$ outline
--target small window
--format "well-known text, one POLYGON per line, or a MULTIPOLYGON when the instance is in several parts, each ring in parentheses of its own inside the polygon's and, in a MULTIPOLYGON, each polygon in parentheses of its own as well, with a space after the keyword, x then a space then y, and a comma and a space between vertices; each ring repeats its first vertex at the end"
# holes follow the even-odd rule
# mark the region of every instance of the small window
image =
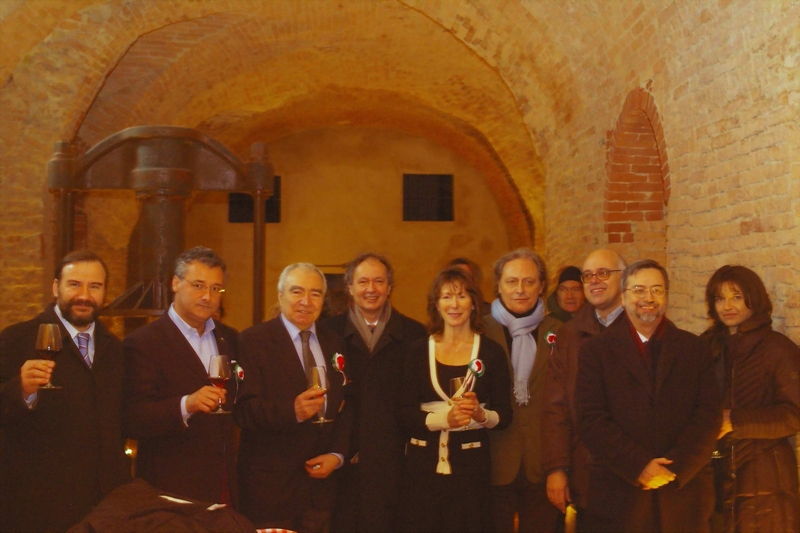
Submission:
MULTIPOLYGON (((252 194, 242 193, 229 193, 229 210, 228 221, 231 223, 254 223, 254 200, 252 194)), ((273 194, 265 203, 265 219, 266 223, 280 223, 281 219, 281 180, 280 176, 275 176, 274 183, 274 190, 273 194)))
POLYGON ((403 221, 453 221, 453 175, 447 174, 403 174, 403 221))

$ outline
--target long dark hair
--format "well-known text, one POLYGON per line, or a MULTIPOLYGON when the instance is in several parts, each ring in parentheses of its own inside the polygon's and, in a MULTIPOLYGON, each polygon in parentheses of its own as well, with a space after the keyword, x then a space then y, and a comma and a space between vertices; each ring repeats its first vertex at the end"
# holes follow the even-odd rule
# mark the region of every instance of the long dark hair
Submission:
POLYGON ((429 318, 428 331, 430 335, 439 335, 444 329, 444 321, 438 310, 438 302, 442 289, 446 285, 457 285, 470 296, 472 303, 472 310, 470 316, 470 327, 473 332, 483 333, 483 323, 480 312, 480 307, 483 300, 480 290, 477 286, 473 277, 457 267, 442 270, 436 277, 429 292, 427 309, 429 318))

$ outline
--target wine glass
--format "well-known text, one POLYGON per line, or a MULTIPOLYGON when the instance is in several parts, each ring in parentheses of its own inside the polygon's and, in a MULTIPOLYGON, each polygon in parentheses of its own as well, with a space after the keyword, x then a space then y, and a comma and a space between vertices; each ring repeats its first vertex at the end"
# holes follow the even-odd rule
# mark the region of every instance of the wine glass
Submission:
MULTIPOLYGON (((463 385, 465 378, 463 377, 455 377, 450 379, 450 395, 451 399, 456 399, 455 397, 463 385)), ((459 396, 460 399, 463 396, 459 396)))
MULTIPOLYGON (((36 345, 36 350, 42 359, 49 360, 53 360, 53 354, 62 350, 62 336, 58 324, 40 324, 37 336, 36 345)), ((39 389, 56 390, 62 389, 62 386, 54 386, 48 380, 47 384, 39 386, 39 389)))
MULTIPOLYGON (((209 362, 208 375, 209 379, 216 388, 225 389, 225 383, 231 378, 231 370, 227 356, 223 355, 211 355, 209 362)), ((218 407, 208 413, 211 414, 230 414, 231 412, 223 409, 221 396, 218 401, 218 407)))
MULTIPOLYGON (((316 387, 322 389, 323 391, 327 391, 328 385, 328 378, 325 367, 321 366, 315 366, 310 368, 308 375, 308 384, 310 389, 316 387)), ((319 410, 317 414, 317 420, 313 420, 312 423, 323 424, 333 420, 325 418, 325 405, 323 402, 323 406, 319 410)))

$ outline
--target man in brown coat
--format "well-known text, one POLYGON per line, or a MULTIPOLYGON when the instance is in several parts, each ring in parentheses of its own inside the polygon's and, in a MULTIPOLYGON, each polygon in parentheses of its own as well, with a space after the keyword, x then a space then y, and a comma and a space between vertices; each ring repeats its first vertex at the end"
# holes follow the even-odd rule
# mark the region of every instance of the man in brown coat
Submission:
POLYGON ((560 321, 545 316, 544 303, 540 296, 546 292, 547 274, 545 263, 535 251, 520 249, 504 255, 495 263, 494 272, 497 297, 491 305, 491 313, 485 317, 486 336, 497 342, 505 351, 512 381, 513 395, 512 399, 513 417, 510 426, 503 431, 490 432, 492 469, 492 510, 497 532, 509 532, 514 530, 514 514, 519 513, 519 532, 552 531, 556 526, 558 512, 547 502, 541 458, 541 413, 545 373, 552 346, 548 341, 561 325, 560 321))
POLYGON ((547 475, 547 494, 552 504, 563 513, 571 502, 578 511, 578 529, 582 530, 583 512, 588 474, 587 466, 588 453, 579 438, 577 430, 577 416, 574 400, 579 348, 589 339, 601 333, 623 313, 619 280, 626 263, 616 252, 601 248, 591 253, 584 262, 581 274, 581 279, 587 302, 571 321, 567 322, 558 332, 554 351, 549 360, 545 386, 542 425, 543 429, 542 454, 543 467, 547 475))
POLYGON ((679 329, 664 317, 667 308, 669 280, 665 269, 653 260, 640 260, 625 268, 621 282, 625 314, 604 332, 585 343, 580 350, 575 394, 580 436, 592 456, 587 497, 587 513, 591 531, 638 532, 707 531, 713 504, 713 477, 709 463, 721 422, 720 396, 708 347, 696 336, 679 329))

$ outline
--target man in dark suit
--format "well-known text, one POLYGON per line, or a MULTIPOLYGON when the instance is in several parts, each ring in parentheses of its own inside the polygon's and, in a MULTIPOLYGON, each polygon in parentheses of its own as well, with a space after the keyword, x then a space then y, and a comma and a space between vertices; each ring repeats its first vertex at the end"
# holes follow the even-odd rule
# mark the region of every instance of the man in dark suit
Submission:
POLYGON ((665 316, 669 283, 666 270, 653 260, 640 260, 628 266, 623 273, 621 281, 625 314, 599 335, 587 341, 580 349, 576 396, 580 437, 592 455, 586 507, 591 531, 640 532, 707 531, 714 500, 713 479, 709 464, 721 421, 720 397, 714 373, 713 362, 704 343, 695 335, 677 328, 665 316))
POLYGON ((53 286, 54 303, 32 320, 10 326, 0 334, 0 390, 2 439, 0 467, 0 531, 37 531, 64 530, 77 523, 110 491, 128 480, 129 474, 121 428, 121 393, 124 369, 121 343, 96 318, 105 297, 108 278, 106 266, 97 255, 87 250, 69 253, 57 266, 53 286), (35 350, 39 324, 58 324, 64 347, 52 360, 42 360, 35 350), (58 390, 40 390, 49 381, 62 388, 58 390))
POLYGON ((345 351, 341 339, 334 333, 314 325, 322 309, 326 287, 325 277, 315 266, 307 263, 296 263, 285 268, 279 279, 278 294, 281 310, 279 317, 250 328, 241 333, 239 361, 245 375, 235 414, 242 431, 241 445, 238 463, 243 513, 258 527, 274 527, 306 532, 324 531, 327 527, 335 491, 331 474, 343 464, 352 425, 352 405, 344 400, 344 376, 333 367, 330 358, 345 351), (308 375, 313 367, 324 367, 329 381, 327 390, 309 386, 308 375), (320 423, 319 413, 332 422, 320 423))
POLYGON ((616 251, 600 249, 591 253, 586 259, 580 274, 587 303, 558 332, 554 349, 549 359, 545 382, 544 402, 542 417, 542 434, 546 436, 542 441, 542 463, 547 476, 547 493, 551 503, 563 513, 571 503, 577 512, 576 529, 580 532, 584 531, 586 486, 588 482, 588 452, 579 438, 574 397, 580 347, 589 339, 598 335, 624 313, 621 298, 620 280, 627 263, 616 251))
POLYGON ((236 331, 212 319, 219 306, 227 276, 226 264, 218 255, 208 248, 196 247, 182 253, 177 259, 172 285, 174 300, 168 311, 157 320, 133 332, 125 338, 127 430, 130 437, 139 441, 135 473, 157 488, 185 497, 203 501, 237 504, 235 474, 235 442, 234 423, 231 414, 208 414, 222 402, 226 410, 231 410, 235 395, 235 381, 230 379, 223 388, 213 387, 208 377, 208 366, 211 355, 227 355, 231 360, 236 358, 236 331))
POLYGON ((389 297, 393 288, 393 268, 385 257, 370 252, 359 255, 349 264, 344 277, 352 302, 349 311, 320 323, 343 336, 345 342, 346 372, 352 388, 355 417, 350 449, 342 470, 332 525, 334 531, 351 532, 390 532, 395 530, 400 522, 398 513, 404 458, 405 441, 396 415, 400 394, 398 373, 403 364, 403 354, 410 343, 426 335, 424 326, 400 313, 390 304, 389 297))

